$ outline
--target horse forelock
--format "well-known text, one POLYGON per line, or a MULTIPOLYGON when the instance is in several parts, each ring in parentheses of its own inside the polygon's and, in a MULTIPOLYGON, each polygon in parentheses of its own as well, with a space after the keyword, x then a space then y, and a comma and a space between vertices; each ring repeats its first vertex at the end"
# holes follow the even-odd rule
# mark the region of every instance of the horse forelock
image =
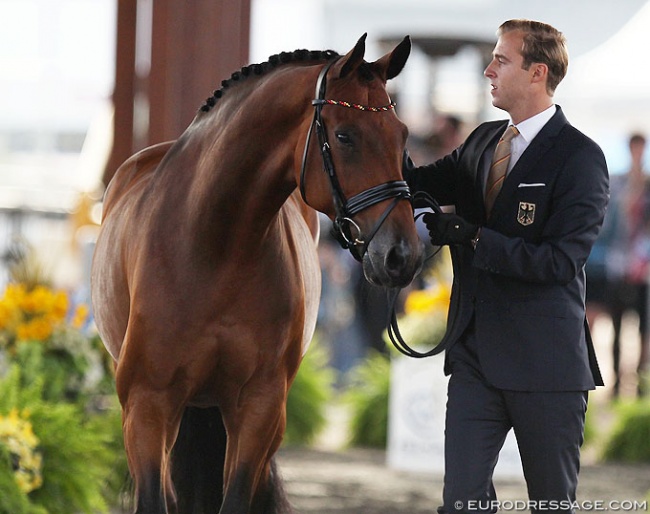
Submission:
POLYGON ((261 76, 281 66, 291 64, 297 64, 309 62, 328 61, 334 58, 339 57, 338 53, 332 50, 318 51, 313 51, 302 49, 291 52, 284 52, 270 56, 268 61, 258 64, 252 64, 244 67, 240 70, 233 73, 230 78, 222 81, 221 88, 214 91, 212 96, 206 99, 205 103, 200 108, 200 112, 209 112, 217 103, 220 98, 225 94, 227 90, 249 77, 261 76))
POLYGON ((363 81, 369 82, 377 78, 376 74, 373 71, 368 63, 364 61, 358 68, 358 74, 363 81))

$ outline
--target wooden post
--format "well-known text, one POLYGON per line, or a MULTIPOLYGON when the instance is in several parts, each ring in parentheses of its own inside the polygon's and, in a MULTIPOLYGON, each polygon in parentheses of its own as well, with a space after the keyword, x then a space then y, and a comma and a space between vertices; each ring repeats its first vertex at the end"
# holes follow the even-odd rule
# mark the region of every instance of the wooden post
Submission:
POLYGON ((133 153, 133 130, 134 108, 133 102, 135 91, 135 52, 137 0, 118 0, 117 13, 115 84, 113 94, 114 113, 113 144, 103 175, 103 181, 105 185, 110 181, 119 165, 133 153))
POLYGON ((179 2, 175 0, 155 0, 153 15, 152 62, 149 84, 150 116, 149 145, 177 138, 192 120, 205 99, 232 73, 248 63, 250 28, 250 1, 222 0, 193 0, 189 2, 179 2))
POLYGON ((118 14, 115 86, 113 97, 115 111, 113 148, 104 175, 104 184, 108 183, 121 163, 144 144, 151 144, 176 139, 189 124, 204 101, 232 73, 248 63, 250 43, 250 18, 251 0, 153 0, 151 42, 151 66, 148 77, 136 77, 135 66, 136 33, 141 37, 136 24, 138 0, 118 0, 118 14), (134 141, 134 98, 137 91, 148 104, 149 117, 142 145, 134 141))

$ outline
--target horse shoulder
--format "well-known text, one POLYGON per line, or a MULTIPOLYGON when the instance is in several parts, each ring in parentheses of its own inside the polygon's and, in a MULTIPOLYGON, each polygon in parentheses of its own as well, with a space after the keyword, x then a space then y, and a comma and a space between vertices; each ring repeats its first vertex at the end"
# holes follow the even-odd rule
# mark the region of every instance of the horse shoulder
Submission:
POLYGON ((116 203, 121 198, 136 184, 150 176, 156 169, 175 141, 169 141, 148 147, 138 152, 125 161, 118 169, 108 186, 104 197, 103 208, 103 217, 106 217, 110 210, 116 203))

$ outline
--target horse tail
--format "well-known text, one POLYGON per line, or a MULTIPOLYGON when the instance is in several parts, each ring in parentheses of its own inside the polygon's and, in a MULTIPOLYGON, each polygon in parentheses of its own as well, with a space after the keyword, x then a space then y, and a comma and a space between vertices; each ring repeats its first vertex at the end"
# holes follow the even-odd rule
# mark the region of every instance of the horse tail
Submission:
MULTIPOLYGON (((176 491, 178 514, 210 513, 218 512, 223 502, 223 477, 227 437, 220 410, 216 407, 208 408, 187 407, 184 412, 176 442, 172 451, 172 479, 176 491)), ((251 512, 269 514, 284 514, 293 512, 283 486, 283 481, 278 471, 275 457, 271 457, 270 472, 267 487, 263 488, 253 500, 251 512)))
POLYGON ((176 489, 179 514, 190 514, 200 512, 218 512, 223 500, 223 481, 226 444, 226 433, 220 410, 216 407, 208 408, 187 407, 184 412, 176 442, 172 451, 172 480, 176 489))
POLYGON ((268 489, 261 502, 261 508, 260 512, 271 514, 289 514, 293 512, 286 492, 284 488, 283 480, 278 470, 277 464, 275 455, 270 460, 270 471, 268 489))

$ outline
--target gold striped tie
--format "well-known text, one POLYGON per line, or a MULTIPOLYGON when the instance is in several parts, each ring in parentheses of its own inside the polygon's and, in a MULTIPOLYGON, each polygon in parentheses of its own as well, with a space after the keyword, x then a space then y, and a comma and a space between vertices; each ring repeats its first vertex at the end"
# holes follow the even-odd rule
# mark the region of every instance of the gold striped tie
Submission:
POLYGON ((488 176, 485 196, 486 212, 489 217, 496 198, 506 177, 511 153, 511 140, 519 134, 518 128, 510 125, 497 144, 492 161, 488 176))

